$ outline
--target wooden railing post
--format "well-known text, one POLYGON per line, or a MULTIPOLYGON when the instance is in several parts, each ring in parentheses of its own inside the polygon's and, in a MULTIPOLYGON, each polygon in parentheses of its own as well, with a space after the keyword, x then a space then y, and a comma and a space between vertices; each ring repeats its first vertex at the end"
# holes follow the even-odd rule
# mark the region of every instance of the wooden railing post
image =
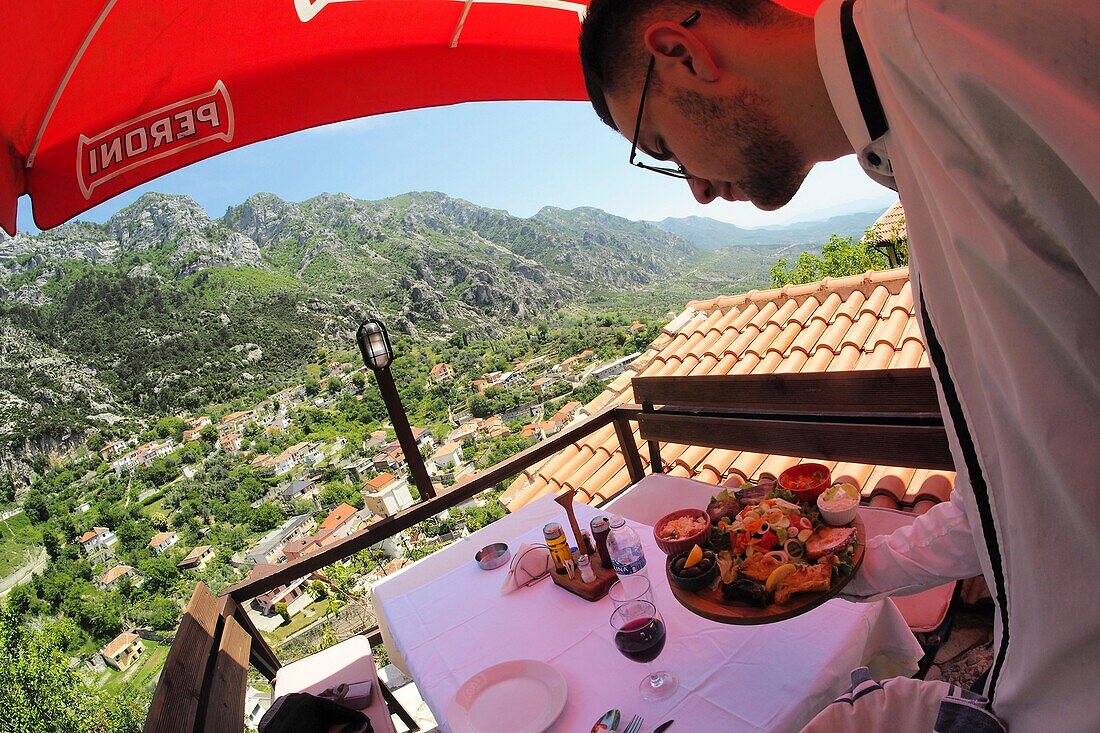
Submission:
MULTIPOLYGON (((663 473, 663 460, 660 453, 660 447, 659 443, 656 439, 650 438, 647 441, 650 458, 650 467, 651 473, 658 474, 663 473)), ((654 413, 653 403, 645 400, 642 404, 642 413, 654 413)))
POLYGON ((632 483, 636 483, 644 477, 644 469, 636 442, 629 421, 621 415, 615 417, 614 424, 619 444, 625 460, 627 469, 632 483))

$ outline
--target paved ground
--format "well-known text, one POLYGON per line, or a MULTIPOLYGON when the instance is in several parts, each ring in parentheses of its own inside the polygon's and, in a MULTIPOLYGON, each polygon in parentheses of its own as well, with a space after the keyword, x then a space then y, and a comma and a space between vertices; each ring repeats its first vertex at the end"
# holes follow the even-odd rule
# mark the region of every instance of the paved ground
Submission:
POLYGON ((935 663, 927 675, 927 679, 942 679, 970 689, 991 666, 993 659, 993 606, 972 609, 962 608, 957 613, 951 635, 937 653, 935 663))
POLYGON ((33 575, 42 573, 45 568, 48 561, 48 556, 45 548, 40 548, 37 554, 32 560, 12 574, 0 579, 0 596, 5 595, 14 587, 30 580, 33 575))

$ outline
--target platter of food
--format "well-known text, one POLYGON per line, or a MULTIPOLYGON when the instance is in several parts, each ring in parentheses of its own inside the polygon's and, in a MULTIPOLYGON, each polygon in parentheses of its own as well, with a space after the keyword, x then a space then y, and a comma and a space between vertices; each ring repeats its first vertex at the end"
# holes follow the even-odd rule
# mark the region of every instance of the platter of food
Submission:
MULTIPOLYGON (((857 488, 849 484, 826 485, 812 501, 800 501, 786 489, 750 485, 736 492, 725 490, 713 498, 705 513, 709 531, 694 534, 702 539, 687 550, 667 556, 666 575, 676 601, 696 614, 712 620, 732 624, 763 624, 785 620, 805 613, 837 595, 847 585, 862 562, 866 540, 865 529, 856 511, 860 499, 857 488)), ((664 517, 653 526, 657 537, 679 530, 683 534, 683 510, 671 522, 664 517)))

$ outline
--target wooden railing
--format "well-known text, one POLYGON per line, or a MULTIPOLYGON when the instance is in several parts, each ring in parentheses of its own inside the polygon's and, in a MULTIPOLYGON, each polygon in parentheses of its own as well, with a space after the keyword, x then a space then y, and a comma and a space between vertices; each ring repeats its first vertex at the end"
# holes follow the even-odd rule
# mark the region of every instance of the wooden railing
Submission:
MULTIPOLYGON (((221 592, 216 612, 220 625, 235 619, 252 638, 249 661, 270 680, 281 664, 247 617, 243 606, 253 598, 355 554, 448 509, 453 508, 608 425, 613 424, 632 483, 643 479, 643 464, 630 422, 637 422, 649 450, 651 471, 663 471, 660 442, 784 454, 802 457, 952 471, 953 465, 932 375, 928 369, 828 373, 634 378, 633 391, 638 404, 613 406, 435 496, 376 523, 317 552, 282 565, 264 577, 239 583, 221 592)), ((174 730, 170 718, 174 699, 188 694, 180 689, 197 657, 188 640, 195 635, 181 625, 154 697, 146 731, 174 730)))

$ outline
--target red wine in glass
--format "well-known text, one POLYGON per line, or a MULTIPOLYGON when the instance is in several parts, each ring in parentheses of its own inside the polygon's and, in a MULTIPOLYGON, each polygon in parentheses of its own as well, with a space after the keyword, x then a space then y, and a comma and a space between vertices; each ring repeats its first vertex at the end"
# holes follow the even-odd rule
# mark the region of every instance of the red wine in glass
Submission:
MULTIPOLYGON (((651 601, 636 600, 627 602, 617 607, 611 616, 610 623, 615 633, 615 645, 624 656, 636 662, 645 664, 653 661, 661 654, 666 642, 666 629, 663 619, 651 601)), ((665 671, 653 671, 642 680, 638 688, 644 700, 658 700, 671 694, 677 687, 677 678, 665 671)))
POLYGON ((642 617, 627 621, 616 634, 615 639, 616 646, 626 656, 636 662, 647 663, 657 658, 663 649, 666 637, 663 621, 656 617, 642 617))

